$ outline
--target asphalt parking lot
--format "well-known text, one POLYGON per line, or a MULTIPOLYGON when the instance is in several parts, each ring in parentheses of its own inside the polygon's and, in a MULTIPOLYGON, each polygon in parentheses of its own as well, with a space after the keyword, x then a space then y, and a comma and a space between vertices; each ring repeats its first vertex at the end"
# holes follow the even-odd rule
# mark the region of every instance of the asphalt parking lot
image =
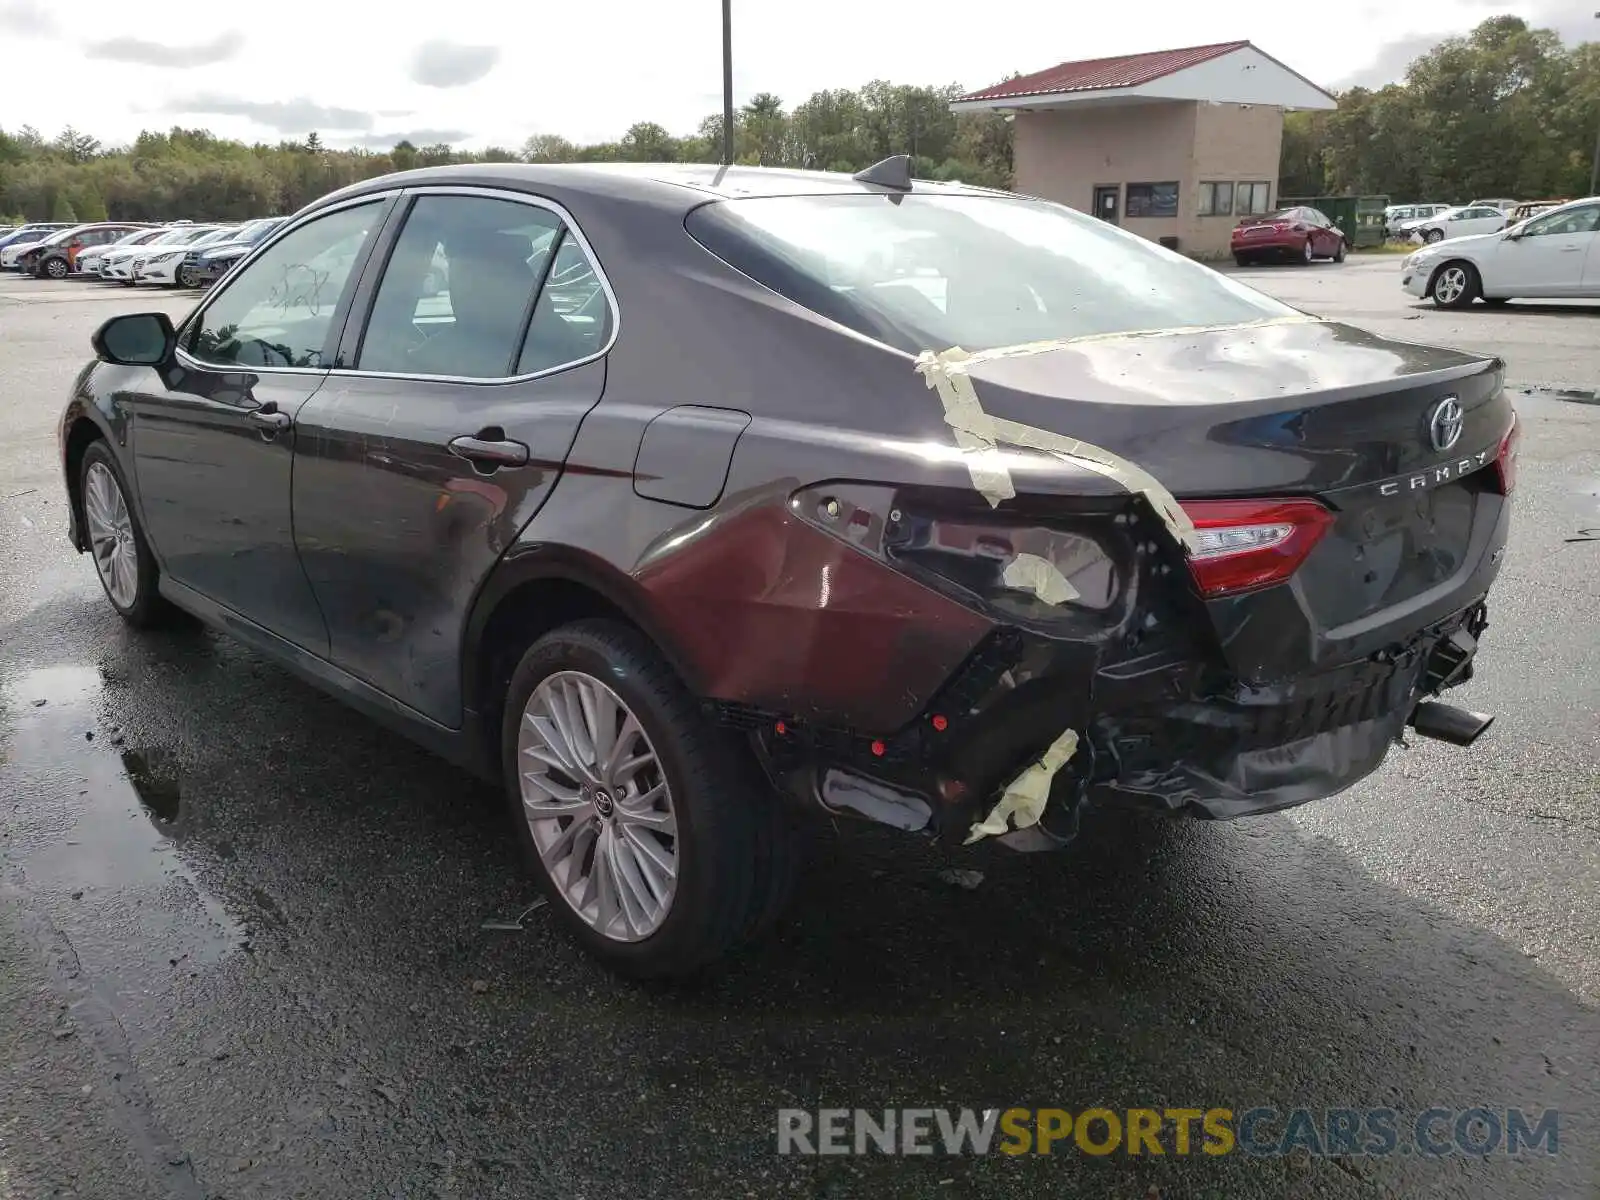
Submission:
POLYGON ((496 795, 222 638, 199 630, 136 636, 105 605, 91 564, 67 547, 53 423, 95 325, 115 312, 187 309, 193 296, 0 276, 0 1039, 0 1198, 293 1197, 1112 1197, 1124 1200, 1278 1197, 1588 1197, 1600 1187, 1600 404, 1600 307, 1536 305, 1441 314, 1400 292, 1397 258, 1229 272, 1306 309, 1406 338, 1502 353, 1525 426, 1513 545, 1495 592, 1477 679, 1458 695, 1499 720, 1473 751, 1416 741, 1350 793, 1288 813, 1225 826, 1101 819, 1063 856, 982 856, 975 891, 942 882, 934 853, 885 835, 819 842, 796 908, 774 940, 688 990, 624 986, 593 967, 537 910, 508 932, 536 895, 519 873, 496 795), (1090 1156, 1064 1145, 1049 1157, 779 1157, 773 1132, 779 1107, 1012 1107, 1559 1109, 1558 1153, 1531 1158, 1090 1156))

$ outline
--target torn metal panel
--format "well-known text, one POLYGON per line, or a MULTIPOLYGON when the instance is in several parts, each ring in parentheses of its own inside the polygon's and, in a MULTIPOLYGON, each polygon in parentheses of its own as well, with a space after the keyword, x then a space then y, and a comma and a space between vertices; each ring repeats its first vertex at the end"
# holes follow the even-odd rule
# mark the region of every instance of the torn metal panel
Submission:
POLYGON ((1070 729, 1062 733, 1039 758, 1020 773, 1005 789, 999 801, 982 822, 973 825, 966 840, 968 845, 987 837, 1003 835, 1012 829, 1008 819, 1019 829, 1037 825, 1047 804, 1054 777, 1077 750, 1079 738, 1076 732, 1070 729))
POLYGON ((1000 358, 1045 353, 1070 344, 1070 340, 1026 344, 971 354, 958 347, 937 353, 927 350, 916 360, 916 369, 941 399, 946 419, 966 457, 973 485, 993 507, 1016 494, 1009 472, 996 456, 984 455, 1004 443, 1060 457, 1113 479, 1132 493, 1143 495, 1175 538, 1190 551, 1198 547, 1194 525, 1174 496, 1148 472, 1106 449, 1072 437, 1005 419, 993 418, 983 410, 968 372, 974 365, 1000 358))
POLYGON ((1020 553, 1009 562, 1002 573, 1002 580, 1008 587, 1031 592, 1046 604, 1057 605, 1079 597, 1079 592, 1059 569, 1050 561, 1040 556, 1028 553, 1020 553))

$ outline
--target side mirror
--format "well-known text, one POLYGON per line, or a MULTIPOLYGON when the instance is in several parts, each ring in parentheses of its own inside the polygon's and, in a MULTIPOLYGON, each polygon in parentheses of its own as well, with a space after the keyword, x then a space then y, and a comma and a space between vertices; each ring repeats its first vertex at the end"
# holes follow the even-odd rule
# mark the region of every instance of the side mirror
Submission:
POLYGON ((158 366, 170 360, 175 348, 175 332, 169 317, 164 312, 121 315, 110 318, 92 335, 91 343, 98 357, 103 361, 119 365, 158 366))

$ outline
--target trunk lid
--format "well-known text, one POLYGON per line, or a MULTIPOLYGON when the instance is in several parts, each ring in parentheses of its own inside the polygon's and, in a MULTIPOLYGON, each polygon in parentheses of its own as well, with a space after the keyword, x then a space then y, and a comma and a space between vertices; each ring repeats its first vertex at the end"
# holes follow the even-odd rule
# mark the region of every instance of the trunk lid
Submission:
POLYGON ((1477 601, 1497 569, 1509 505, 1494 489, 1494 457, 1513 420, 1498 360, 1390 340, 1341 324, 1306 319, 1235 328, 1084 340, 1042 353, 982 363, 971 372, 986 413, 1074 436, 1116 453, 1150 472, 1179 499, 1310 497, 1332 510, 1333 523, 1289 582, 1206 604, 1229 663, 1248 679, 1262 681, 1372 654, 1477 601))

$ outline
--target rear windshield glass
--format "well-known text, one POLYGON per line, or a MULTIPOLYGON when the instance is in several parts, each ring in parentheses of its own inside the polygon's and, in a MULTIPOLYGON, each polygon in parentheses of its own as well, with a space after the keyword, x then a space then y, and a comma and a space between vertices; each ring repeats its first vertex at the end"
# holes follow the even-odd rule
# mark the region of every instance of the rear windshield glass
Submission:
POLYGON ((704 205, 689 214, 686 228, 706 248, 769 288, 864 335, 911 353, 956 347, 974 351, 1041 340, 1237 323, 1296 314, 1294 310, 1211 270, 1099 220, 1055 204, 1010 197, 912 195, 907 196, 851 195, 743 198, 704 205))

